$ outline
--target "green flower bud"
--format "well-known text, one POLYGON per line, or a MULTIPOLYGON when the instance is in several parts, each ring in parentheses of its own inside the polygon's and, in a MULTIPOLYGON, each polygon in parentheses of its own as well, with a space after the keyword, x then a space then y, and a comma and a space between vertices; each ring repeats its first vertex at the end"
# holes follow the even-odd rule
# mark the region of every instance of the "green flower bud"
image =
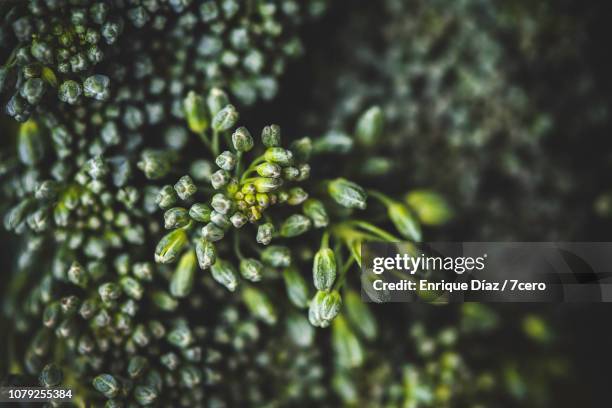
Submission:
POLYGON ((360 169, 360 173, 364 175, 369 177, 386 175, 392 171, 395 166, 394 161, 388 158, 384 157, 371 157, 366 159, 360 169))
POLYGON ((83 288, 87 287, 88 281, 88 277, 87 273, 84 269, 79 263, 74 261, 68 270, 67 275, 69 281, 74 284, 83 288))
POLYGON ((259 261, 255 259, 251 258, 243 258, 240 263, 240 272, 242 277, 250 281, 255 282, 260 281, 262 277, 263 268, 263 264, 259 261))
POLYGON ((305 308, 308 306, 309 294, 308 286, 296 267, 289 267, 283 270, 283 276, 288 297, 292 304, 299 308, 305 308))
POLYGON ((85 163, 84 169, 89 175, 94 180, 100 179, 107 175, 109 171, 109 169, 105 162, 100 156, 96 156, 85 163))
POLYGON ((215 162, 217 166, 224 170, 229 171, 233 169, 236 165, 237 159, 235 155, 229 151, 223 151, 220 155, 216 157, 215 162))
POLYGON ((355 183, 342 178, 337 178, 329 183, 328 187, 328 191, 331 197, 340 205, 349 208, 365 209, 367 205, 366 206, 367 195, 364 189, 355 183))
POLYGON ((167 293, 159 290, 152 293, 152 299, 155 305, 160 309, 164 311, 174 311, 178 306, 178 301, 167 293))
POLYGON ((282 175, 284 179, 290 181, 294 181, 298 179, 300 174, 299 170, 295 167, 284 167, 282 171, 282 175))
POLYGON ((328 327, 331 322, 338 314, 340 310, 342 302, 340 294, 336 291, 329 292, 319 291, 311 301, 309 309, 309 320, 312 325, 318 327, 328 327))
POLYGON ((289 190, 289 196, 287 200, 287 204, 292 205, 299 205, 306 201, 308 198, 308 194, 305 190, 300 187, 295 187, 289 190))
POLYGON ((48 388, 57 386, 61 384, 63 378, 62 371, 54 364, 47 364, 43 369, 39 377, 39 382, 41 386, 48 388))
POLYGON ((193 181, 189 175, 184 175, 186 176, 181 177, 178 181, 174 186, 174 188, 178 196, 183 200, 185 200, 192 196, 197 190, 197 189, 193 181))
POLYGON ((121 290, 120 286, 112 282, 108 282, 103 284, 98 287, 98 291, 99 295, 103 302, 108 303, 118 299, 121 295, 121 290))
POLYGON ((164 212, 164 228, 169 229, 180 228, 186 226, 190 221, 188 213, 186 209, 179 207, 175 207, 168 210, 164 212))
POLYGON ((229 291, 233 292, 236 288, 238 284, 238 278, 233 266, 230 262, 222 260, 217 260, 211 267, 212 276, 214 280, 226 287, 229 291))
POLYGON ((387 207, 389 217, 400 234, 405 238, 419 243, 422 237, 420 226, 413 215, 407 207, 399 203, 392 203, 387 207))
POLYGON ((248 219, 244 214, 240 212, 236 212, 230 217, 230 221, 235 228, 240 228, 245 225, 248 220, 248 219))
POLYGON ((139 385, 134 388, 134 397, 138 403, 142 406, 148 406, 154 403, 157 398, 158 398, 158 394, 157 390, 152 387, 148 386, 139 385))
POLYGON ((218 193, 213 196, 211 203, 213 209, 219 213, 226 215, 233 210, 234 206, 233 202, 222 193, 218 193))
POLYGON ((174 262, 188 241, 186 232, 182 229, 177 229, 172 231, 163 237, 156 246, 155 255, 155 262, 165 264, 174 262))
POLYGON ((296 140, 291 144, 290 149, 294 154, 297 161, 303 163, 307 162, 310 158, 313 148, 312 141, 309 137, 306 137, 296 140))
POLYGON ((353 139, 344 133, 337 131, 330 131, 325 135, 315 140, 313 144, 313 151, 317 153, 328 153, 345 154, 352 150, 353 144, 353 139))
POLYGON ((229 173, 225 170, 221 169, 212 174, 211 179, 211 184, 214 189, 219 189, 229 183, 231 177, 229 173))
POLYGON ((350 369, 358 367, 363 364, 365 357, 363 348, 358 338, 350 329, 346 321, 342 316, 338 316, 334 321, 332 327, 332 343, 337 361, 340 366, 350 369))
POLYGON ((67 80, 61 84, 58 93, 58 98, 62 101, 72 105, 76 104, 79 99, 81 95, 82 91, 81 85, 76 82, 72 80, 67 80))
POLYGON ((211 214, 211 208, 207 204, 199 203, 194 203, 189 210, 189 215, 193 220, 201 222, 209 222, 211 214))
POLYGON ((212 88, 209 93, 207 97, 207 105, 210 112, 213 117, 226 106, 229 104, 229 99, 226 93, 222 90, 218 88, 212 88))
POLYGON ((313 345, 315 335, 315 330, 311 324, 309 324, 308 319, 300 314, 295 313, 291 313, 286 321, 287 327, 287 331, 293 343, 300 347, 305 348, 313 345))
POLYGON ((202 134, 208 128, 209 122, 209 118, 207 114, 204 98, 193 91, 190 91, 183 101, 183 107, 188 124, 189 129, 196 134, 202 134))
POLYGON ((126 295, 132 298, 137 300, 141 299, 144 293, 144 290, 141 284, 137 280, 127 276, 122 278, 121 278, 120 282, 122 290, 126 293, 126 295))
POLYGON ((172 186, 166 185, 160 189, 157 195, 155 200, 157 205, 162 209, 166 209, 171 206, 175 204, 177 200, 177 196, 172 186))
POLYGON ((258 227, 256 238, 257 243, 264 245, 267 245, 271 243, 275 229, 272 223, 264 223, 258 227))
POLYGON ((270 204, 270 198, 268 194, 262 193, 256 193, 255 198, 257 205, 263 209, 268 208, 270 204))
POLYGON ((290 266, 291 262, 291 253, 288 247, 282 246, 270 246, 265 249, 261 254, 261 260, 266 264, 273 267, 278 268, 285 268, 290 266))
POLYGON ((266 295, 263 292, 251 287, 246 287, 242 292, 242 298, 247 307, 254 316, 265 323, 271 325, 276 323, 277 319, 276 311, 266 295))
POLYGON ((247 152, 251 150, 254 146, 254 142, 252 137, 249 131, 244 127, 239 127, 232 135, 232 142, 235 150, 239 152, 247 152))
POLYGON ((182 367, 179 374, 180 378, 180 382, 183 387, 188 388, 193 388, 202 382, 202 372, 197 368, 193 366, 185 366, 187 367, 182 367))
POLYGON ((179 321, 179 323, 168 333, 167 338, 168 342, 177 347, 181 349, 184 349, 190 346, 194 341, 193 335, 191 331, 184 321, 179 321))
POLYGON ((151 150, 150 149, 143 151, 141 156, 141 160, 137 163, 137 167, 144 172, 146 177, 153 180, 162 178, 168 174, 171 168, 171 163, 169 155, 165 152, 157 150, 151 150))
POLYGON ((269 147, 276 147, 280 146, 281 142, 281 128, 277 125, 272 125, 264 127, 262 131, 261 138, 264 146, 269 147))
POLYGON ((207 160, 197 160, 193 162, 190 168, 190 173, 196 180, 209 182, 212 175, 214 169, 212 163, 207 160))
POLYGON ((239 115, 236 109, 233 105, 227 105, 220 111, 214 116, 212 123, 213 128, 217 131, 225 131, 229 130, 236 125, 239 115))
POLYGON ((196 243, 196 253, 198 261, 199 267, 203 270, 207 269, 216 262, 216 250, 214 245, 210 242, 203 239, 199 239, 196 243))
POLYGON ((43 313, 43 325, 47 327, 52 328, 58 324, 61 312, 61 307, 58 301, 47 305, 43 313))
POLYGON ((28 104, 35 105, 40 101, 46 90, 46 86, 43 80, 39 78, 30 78, 24 83, 20 90, 20 95, 27 100, 28 104))
POLYGON ((120 387, 119 383, 112 375, 108 374, 103 374, 96 376, 93 380, 93 385, 96 390, 101 393, 107 398, 114 398, 119 393, 120 387))
POLYGON ((262 193, 266 193, 274 191, 280 187, 283 183, 283 180, 279 178, 273 178, 259 177, 254 179, 253 184, 255 187, 257 192, 262 193))
POLYGON ((196 255, 194 251, 190 250, 183 255, 180 260, 179 263, 172 276, 169 289, 171 295, 178 298, 187 296, 192 291, 194 276, 196 268, 196 255))
POLYGON ((336 276, 336 270, 337 266, 334 251, 329 248, 321 248, 315 255, 313 263, 313 280, 315 288, 320 291, 329 291, 333 286, 336 276))
POLYGON ((293 214, 286 219, 281 226, 280 231, 280 235, 286 238, 290 238, 298 236, 303 234, 309 230, 311 225, 310 219, 303 215, 299 214, 293 214))
POLYGON ((105 100, 109 98, 110 92, 109 88, 110 82, 109 78, 104 75, 94 75, 89 77, 84 81, 83 88, 84 95, 87 97, 91 97, 97 100, 105 100))
POLYGON ((451 220, 453 216, 453 210, 443 197, 435 192, 427 190, 414 190, 407 194, 405 201, 416 214, 419 220, 422 224, 435 226, 444 224, 451 220))
POLYGON ((130 378, 136 378, 142 375, 146 368, 148 362, 146 358, 142 356, 133 356, 128 363, 127 372, 130 378))
POLYGON ((304 202, 303 209, 304 214, 308 216, 312 221, 315 228, 322 228, 326 227, 329 223, 329 218, 326 210, 322 202, 318 200, 314 199, 309 199, 304 202))
POLYGON ((224 231, 212 222, 210 222, 201 229, 202 237, 206 240, 211 242, 215 242, 221 240, 224 236, 224 231))
POLYGON ((262 177, 271 178, 277 178, 281 176, 282 167, 273 163, 265 162, 257 166, 256 169, 257 173, 262 177))
POLYGON ((212 211, 211 214, 211 223, 212 223, 223 230, 223 231, 227 230, 230 226, 231 224, 229 218, 224 214, 220 213, 216 211, 212 211))
POLYGON ((269 147, 264 154, 264 159, 268 162, 274 163, 278 164, 282 166, 290 166, 293 162, 293 153, 290 151, 281 147, 269 147))
POLYGON ((32 166, 39 162, 44 157, 44 140, 42 137, 40 129, 37 123, 32 120, 28 120, 28 121, 20 125, 18 134, 17 147, 20 161, 25 165, 32 166))
POLYGON ((377 334, 377 325, 375 316, 373 315, 368 306, 355 291, 350 290, 345 293, 345 299, 346 311, 348 319, 351 323, 366 339, 373 340, 377 334))
POLYGON ((379 140, 382 135, 384 124, 384 116, 380 107, 374 106, 361 115, 357 123, 355 133, 357 140, 364 145, 369 147, 375 145, 379 140))

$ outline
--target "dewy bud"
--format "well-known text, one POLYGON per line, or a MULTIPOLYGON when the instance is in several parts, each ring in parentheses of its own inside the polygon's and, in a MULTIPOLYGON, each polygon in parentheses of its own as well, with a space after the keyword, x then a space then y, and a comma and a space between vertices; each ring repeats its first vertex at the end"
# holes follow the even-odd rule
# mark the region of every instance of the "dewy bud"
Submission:
POLYGON ((224 236, 224 231, 212 222, 210 222, 202 228, 202 237, 208 241, 215 242, 221 240, 224 236))
POLYGON ((93 385, 95 389, 101 393, 107 398, 114 398, 118 393, 120 389, 120 384, 112 375, 108 374, 101 374, 93 379, 93 385))
POLYGON ((287 200, 287 204, 292 205, 299 205, 306 201, 308 197, 308 193, 303 189, 300 187, 294 187, 289 190, 289 196, 287 200))
POLYGON ((338 314, 340 310, 342 302, 341 296, 337 291, 327 292, 319 291, 311 301, 309 309, 309 320, 314 326, 321 327, 328 327, 330 323, 338 314))
POLYGON ((415 218, 407 207, 399 203, 391 203, 388 207, 388 215, 392 222, 403 237, 419 243, 422 237, 420 225, 418 223, 415 218))
POLYGON ((233 292, 236 288, 238 284, 238 278, 233 266, 230 262, 222 260, 217 260, 211 267, 212 276, 214 280, 226 287, 229 291, 233 292))
POLYGON ((253 183, 258 193, 266 193, 274 191, 278 189, 283 184, 283 180, 279 178, 258 177, 254 179, 253 183))
POLYGON ((217 166, 224 170, 229 171, 233 169, 236 166, 237 160, 236 156, 232 153, 228 151, 223 151, 220 155, 216 157, 215 162, 217 166))
POLYGON ((287 332, 291 339, 297 346, 305 348, 312 345, 315 337, 315 330, 312 325, 310 325, 307 318, 300 314, 292 313, 286 319, 287 332))
POLYGON ((242 295, 244 301, 247 307, 255 317, 270 325, 276 323, 277 319, 276 311, 266 295, 262 292, 252 287, 248 287, 243 290, 242 295))
POLYGON ((211 184, 214 189, 219 189, 227 184, 230 180, 230 174, 225 170, 221 169, 212 174, 210 181, 211 179, 211 184))
POLYGON ((264 158, 266 161, 278 164, 282 166, 290 166, 293 162, 293 156, 292 152, 288 150, 281 147, 269 147, 264 154, 264 158))
POLYGON ((263 265, 260 261, 252 258, 243 258, 240 263, 240 272, 243 277, 248 280, 254 282, 260 281, 262 277, 263 265))
POLYGON ((229 104, 229 99, 226 93, 222 90, 218 88, 212 88, 209 93, 207 97, 207 101, 208 109, 213 117, 226 106, 229 104))
POLYGON ((239 117, 238 113, 233 105, 227 105, 220 111, 214 116, 212 123, 213 128, 217 131, 226 131, 234 127, 237 122, 239 117))
POLYGON ((280 166, 276 164, 268 162, 264 162, 257 166, 256 169, 257 173, 262 177, 277 178, 281 176, 281 172, 282 170, 280 166))
POLYGON ((283 275, 289 300, 298 308, 304 308, 308 306, 309 294, 308 286, 306 282, 299 272, 297 268, 293 267, 289 267, 283 270, 283 275))
POLYGON ((191 206, 189 211, 189 215, 193 220, 201 222, 209 222, 211 214, 211 208, 207 204, 201 203, 196 203, 191 206))
POLYGON ((180 253, 185 245, 188 243, 187 235, 183 229, 176 229, 163 237, 157 245, 155 252, 155 262, 164 264, 173 262, 180 253))
POLYGON ((84 95, 87 97, 91 97, 95 99, 100 101, 108 99, 110 92, 109 88, 110 84, 110 80, 107 76, 103 75, 94 75, 87 78, 84 82, 83 87, 84 95))
POLYGON ((355 133, 358 140, 365 146, 373 146, 381 137, 384 125, 384 116, 380 107, 374 106, 361 115, 357 123, 355 133))
POLYGON ((183 208, 179 207, 175 207, 168 210, 164 213, 164 228, 169 229, 179 228, 188 224, 190 220, 187 210, 183 208))
POLYGON ((167 175, 171 168, 171 163, 168 154, 162 151, 149 149, 144 151, 141 156, 141 160, 137 164, 138 168, 142 170, 147 178, 152 179, 159 179, 167 175))
POLYGON ((189 129, 194 133, 201 134, 208 128, 209 122, 209 118, 207 114, 204 98, 193 91, 190 91, 187 95, 183 102, 183 106, 189 129))
POLYGON ((264 245, 268 245, 272 240, 275 229, 273 224, 269 223, 264 223, 258 227, 256 238, 257 243, 264 245))
POLYGON ((178 196, 183 200, 185 200, 192 196, 197 190, 197 189, 193 181, 189 175, 184 175, 186 176, 181 177, 178 181, 174 186, 174 188, 178 196))
POLYGON ((356 329, 368 340, 373 340, 377 334, 377 324, 376 319, 370 310, 367 304, 363 301, 358 293, 352 290, 346 292, 345 297, 346 313, 349 320, 356 329))
POLYGON ((315 228, 321 228, 326 227, 329 223, 329 218, 326 210, 322 202, 318 200, 314 199, 308 199, 305 203, 304 201, 303 210, 304 214, 308 216, 312 221, 315 228))
POLYGON ((177 199, 177 196, 172 186, 166 185, 160 189, 156 197, 156 202, 161 209, 166 209, 176 203, 177 199))
POLYGON ((331 197, 339 204, 348 208, 352 208, 365 209, 367 205, 366 206, 367 195, 364 189, 355 183, 342 178, 337 178, 329 183, 328 190, 331 197))
POLYGON ((309 230, 311 225, 310 219, 303 215, 299 214, 293 214, 286 219, 281 226, 280 231, 280 235, 286 238, 290 238, 298 236, 303 234, 309 230))
POLYGON ((251 150, 254 146, 254 142, 252 137, 249 131, 244 127, 239 127, 232 135, 232 142, 235 150, 239 152, 247 152, 251 150))
POLYGON ((211 203, 212 207, 217 212, 225 215, 232 211, 233 207, 233 202, 222 193, 218 193, 213 196, 211 203))
POLYGON ((320 291, 329 291, 333 286, 336 276, 336 267, 337 269, 335 255, 332 249, 328 248, 321 248, 315 255, 313 263, 313 280, 315 288, 320 291))
POLYGON ((349 152, 353 146, 353 139, 344 133, 337 131, 330 131, 325 135, 315 140, 313 144, 313 151, 317 153, 335 153, 344 154, 349 152))
POLYGON ((266 264, 270 266, 280 268, 284 268, 290 266, 291 262, 291 253, 288 247, 281 246, 270 246, 264 250, 261 254, 261 260, 266 264))
POLYGON ((20 161, 25 165, 32 166, 39 162, 42 158, 44 154, 44 145, 39 126, 34 120, 28 120, 28 121, 20 125, 17 144, 17 148, 20 161))
POLYGON ((181 258, 179 263, 172 276, 169 289, 171 295, 175 297, 185 297, 192 291, 194 276, 196 268, 196 255, 193 250, 192 250, 185 253, 181 258))
POLYGON ((236 212, 230 217, 230 221, 235 228, 240 228, 246 224, 248 220, 248 219, 244 214, 240 212, 236 212))
POLYGON ((58 93, 58 98, 62 101, 67 103, 73 105, 78 101, 82 93, 82 89, 80 85, 76 82, 72 80, 67 80, 61 84, 58 93))
POLYGON ((269 147, 275 147, 280 146, 281 142, 281 131, 278 125, 265 126, 262 132, 261 136, 264 146, 269 147))
POLYGON ((213 265, 216 261, 216 249, 213 243, 210 242, 203 239, 199 239, 196 243, 196 254, 198 261, 198 265, 203 271, 213 265))
POLYGON ((126 277, 121 278, 120 283, 122 289, 124 293, 125 293, 130 297, 137 300, 141 299, 144 293, 144 290, 142 286, 139 281, 129 276, 124 276, 126 277))

